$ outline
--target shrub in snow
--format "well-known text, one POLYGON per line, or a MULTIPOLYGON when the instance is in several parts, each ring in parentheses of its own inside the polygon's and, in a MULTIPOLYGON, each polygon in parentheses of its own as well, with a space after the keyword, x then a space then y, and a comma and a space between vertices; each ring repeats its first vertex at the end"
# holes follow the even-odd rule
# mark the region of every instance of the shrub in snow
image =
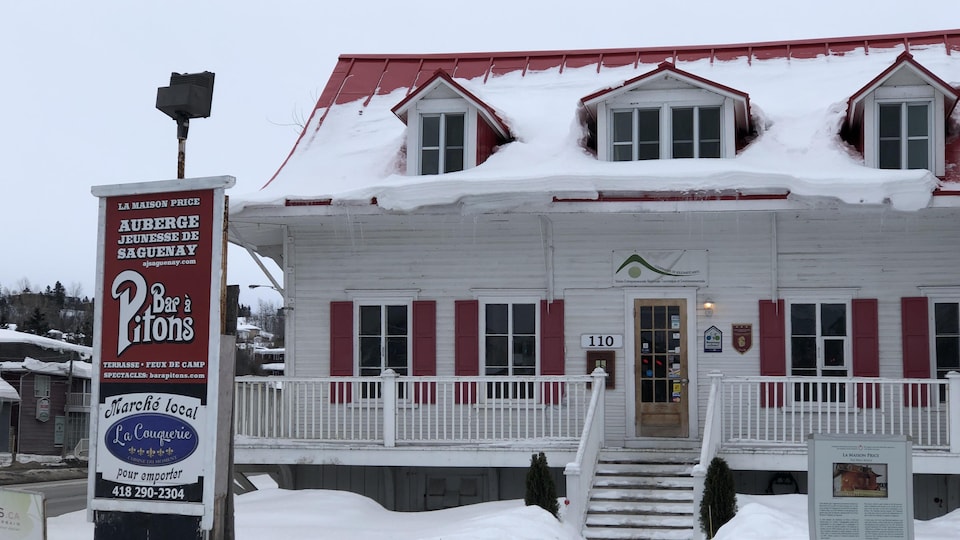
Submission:
POLYGON ((736 513, 736 493, 732 473, 727 463, 721 458, 715 457, 709 465, 706 473, 704 491, 700 507, 700 522, 701 528, 708 538, 713 538, 717 530, 724 524, 733 518, 736 513))
POLYGON ((537 505, 551 513, 554 517, 558 517, 559 509, 554 481, 550 473, 545 454, 541 453, 532 455, 531 463, 526 476, 526 491, 524 500, 527 506, 537 505))

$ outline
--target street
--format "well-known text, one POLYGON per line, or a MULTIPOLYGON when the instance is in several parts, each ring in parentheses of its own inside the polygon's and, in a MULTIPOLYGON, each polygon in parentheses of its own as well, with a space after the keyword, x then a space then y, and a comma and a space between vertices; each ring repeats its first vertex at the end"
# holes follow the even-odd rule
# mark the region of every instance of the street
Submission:
POLYGON ((14 489, 24 491, 41 492, 45 494, 46 510, 46 517, 53 517, 84 509, 87 505, 87 478, 22 484, 0 486, 6 489, 14 489))

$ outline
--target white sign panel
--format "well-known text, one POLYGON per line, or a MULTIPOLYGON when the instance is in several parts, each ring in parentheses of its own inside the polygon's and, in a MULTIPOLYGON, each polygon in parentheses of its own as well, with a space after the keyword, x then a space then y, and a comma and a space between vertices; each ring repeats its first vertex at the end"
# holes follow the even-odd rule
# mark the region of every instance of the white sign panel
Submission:
POLYGON ((585 349, 618 349, 623 347, 623 336, 619 334, 581 334, 581 347, 585 349))
POLYGON ((688 284, 708 285, 708 250, 673 250, 671 251, 613 251, 612 262, 613 283, 639 285, 688 284))
POLYGON ((862 540, 866 539, 913 540, 912 445, 905 436, 873 436, 867 435, 847 436, 815 434, 808 441, 808 472, 809 487, 808 504, 810 540, 862 540))
POLYGON ((0 488, 0 538, 7 540, 46 540, 45 506, 43 494, 0 488))

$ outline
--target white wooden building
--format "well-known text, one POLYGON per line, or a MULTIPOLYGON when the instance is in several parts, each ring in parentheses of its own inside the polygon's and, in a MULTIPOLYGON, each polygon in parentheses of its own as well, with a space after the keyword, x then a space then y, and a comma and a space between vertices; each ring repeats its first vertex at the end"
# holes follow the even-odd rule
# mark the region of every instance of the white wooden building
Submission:
POLYGON ((677 48, 413 55, 342 55, 298 143, 277 173, 257 194, 231 197, 230 240, 280 264, 287 326, 284 377, 238 378, 236 389, 237 462, 245 466, 279 466, 289 486, 350 489, 398 510, 418 510, 523 496, 523 479, 531 454, 543 450, 587 538, 629 537, 642 527, 650 537, 692 538, 700 468, 718 454, 729 462, 743 493, 806 488, 807 437, 812 433, 909 435, 913 445, 915 515, 926 519, 960 507, 960 323, 960 113, 960 29, 916 34, 677 48))

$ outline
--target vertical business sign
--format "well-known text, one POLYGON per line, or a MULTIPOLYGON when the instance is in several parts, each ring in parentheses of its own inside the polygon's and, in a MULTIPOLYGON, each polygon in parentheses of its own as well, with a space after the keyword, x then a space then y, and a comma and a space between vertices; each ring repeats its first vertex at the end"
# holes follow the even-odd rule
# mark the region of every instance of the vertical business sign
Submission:
POLYGON ((93 393, 97 409, 92 419, 90 483, 91 509, 203 516, 207 529, 211 521, 213 465, 217 450, 215 440, 219 362, 220 306, 225 198, 224 189, 234 184, 232 176, 96 187, 91 192, 100 198, 94 378, 93 393))

